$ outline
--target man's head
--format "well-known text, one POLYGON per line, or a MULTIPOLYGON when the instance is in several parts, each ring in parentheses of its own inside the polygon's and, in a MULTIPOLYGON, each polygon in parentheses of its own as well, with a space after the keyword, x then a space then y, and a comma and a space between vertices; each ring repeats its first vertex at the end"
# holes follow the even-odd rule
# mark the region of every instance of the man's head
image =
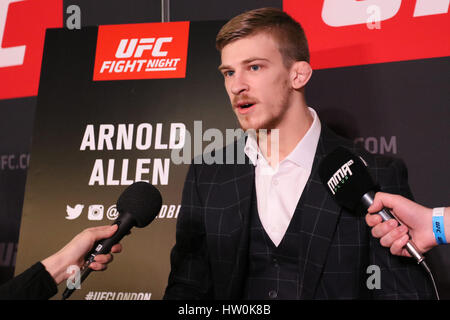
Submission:
POLYGON ((263 8, 244 13, 230 20, 219 32, 216 39, 216 45, 221 54, 221 65, 219 69, 225 78, 225 87, 229 96, 233 109, 243 129, 274 129, 291 128, 299 124, 304 118, 306 106, 304 99, 304 87, 310 78, 312 71, 309 62, 309 53, 306 38, 300 25, 288 15, 279 9, 263 8))

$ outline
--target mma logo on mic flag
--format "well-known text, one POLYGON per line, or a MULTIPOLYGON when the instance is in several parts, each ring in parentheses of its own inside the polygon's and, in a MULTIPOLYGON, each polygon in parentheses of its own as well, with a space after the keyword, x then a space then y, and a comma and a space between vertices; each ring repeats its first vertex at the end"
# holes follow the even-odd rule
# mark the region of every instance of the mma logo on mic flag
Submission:
POLYGON ((359 156, 355 155, 345 148, 339 147, 324 158, 319 165, 319 175, 322 182, 334 199, 341 205, 353 211, 358 206, 362 196, 369 191, 378 189, 375 183, 369 173, 365 161, 359 156))
POLYGON ((93 81, 118 80, 174 78, 184 78, 186 74, 187 55, 189 31, 189 22, 171 22, 167 23, 152 23, 99 26, 95 63, 93 81))
POLYGON ((333 195, 335 194, 337 190, 342 186, 339 186, 347 181, 350 174, 351 177, 352 173, 350 166, 355 163, 354 162, 351 158, 350 160, 342 165, 333 175, 327 182, 327 184, 329 188, 333 195))

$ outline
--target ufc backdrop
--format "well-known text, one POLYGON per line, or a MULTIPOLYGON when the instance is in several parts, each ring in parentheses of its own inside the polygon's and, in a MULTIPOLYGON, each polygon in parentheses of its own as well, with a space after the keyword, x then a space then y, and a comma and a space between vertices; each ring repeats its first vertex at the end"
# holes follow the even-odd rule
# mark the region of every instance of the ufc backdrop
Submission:
MULTIPOLYGON (((307 103, 316 109, 322 121, 341 134, 364 146, 370 152, 401 157, 408 165, 410 186, 418 202, 431 207, 448 205, 450 152, 448 146, 450 112, 448 106, 449 42, 449 1, 436 1, 432 8, 427 1, 393 1, 389 6, 382 1, 278 1, 252 1, 219 3, 171 1, 170 6, 170 21, 189 21, 185 72, 148 79, 140 78, 145 68, 136 64, 131 79, 99 79, 100 69, 117 77, 111 58, 99 56, 98 42, 103 28, 85 26, 153 22, 161 21, 160 1, 77 1, 6 1, 9 6, 0 7, 0 37, 3 41, 0 47, 0 158, 0 283, 20 272, 58 250, 84 228, 112 223, 115 214, 113 206, 126 185, 137 179, 148 180, 161 191, 164 205, 158 217, 146 229, 133 229, 132 234, 123 240, 124 252, 117 256, 106 272, 91 274, 72 299, 161 299, 169 271, 169 254, 175 239, 175 226, 187 164, 178 165, 169 160, 177 145, 177 132, 184 127, 193 134, 201 119, 203 132, 210 128, 221 129, 225 141, 225 129, 237 127, 224 90, 222 77, 216 69, 221 60, 214 46, 215 35, 224 21, 248 9, 267 6, 283 8, 301 22, 309 39, 314 74, 307 88, 307 103), (25 25, 41 35, 40 47, 29 40, 25 25), (14 56, 24 57, 13 62, 2 54, 14 47, 14 56), (39 7, 46 15, 32 15, 39 7), (44 29, 56 28, 47 32, 44 51, 44 29), (42 65, 33 61, 42 59, 42 65)), ((427 256, 436 277, 442 298, 450 298, 449 249, 444 246, 433 249, 427 256)), ((195 156, 194 140, 203 141, 203 150, 211 143, 200 134, 191 136, 191 158, 195 156)), ((165 68, 181 67, 183 58, 177 54, 167 59, 165 68)), ((169 51, 170 43, 160 42, 162 51, 169 51)), ((143 50, 142 60, 151 53, 143 50)), ((56 298, 60 297, 64 287, 63 283, 56 298)), ((120 33, 120 27, 112 35, 120 33)))
MULTIPOLYGON (((203 138, 194 127, 194 121, 202 121, 202 129, 217 128, 224 132, 226 128, 236 128, 236 123, 227 103, 221 77, 217 70, 220 61, 214 46, 215 35, 223 23, 213 22, 174 22, 163 24, 142 24, 85 28, 79 31, 56 29, 47 32, 31 152, 34 156, 28 172, 17 264, 18 272, 43 256, 51 254, 67 242, 80 230, 89 226, 111 224, 115 218, 113 206, 122 191, 135 180, 147 180, 161 191, 164 205, 157 219, 146 229, 133 229, 131 235, 123 240, 124 252, 118 255, 108 273, 91 275, 74 298, 88 298, 88 292, 117 292, 117 298, 133 295, 161 299, 168 278, 170 249, 175 244, 175 227, 187 165, 178 165, 171 160, 171 151, 183 142, 175 136, 183 136, 182 127, 191 133, 191 140, 186 135, 184 145, 193 147, 182 150, 181 156, 189 161, 195 156, 194 143, 203 138), (123 68, 123 72, 109 72, 112 59, 118 66, 122 60, 114 57, 121 38, 148 38, 150 34, 160 40, 173 36, 173 41, 162 44, 158 53, 150 50, 148 56, 167 53, 164 58, 153 58, 148 61, 158 63, 158 68, 146 72, 147 62, 138 73, 139 65, 135 64, 134 70, 123 68), (176 77, 163 79, 127 80, 131 77, 176 77), (92 81, 97 77, 103 80, 92 81)), ((132 48, 131 39, 126 51, 132 48)), ((137 44, 135 52, 142 48, 137 44)))

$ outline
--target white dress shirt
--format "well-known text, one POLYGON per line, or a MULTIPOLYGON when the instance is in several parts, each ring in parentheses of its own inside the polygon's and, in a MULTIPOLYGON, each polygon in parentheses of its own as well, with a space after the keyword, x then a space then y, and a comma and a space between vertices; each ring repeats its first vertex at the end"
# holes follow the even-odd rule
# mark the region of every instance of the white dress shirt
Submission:
POLYGON ((284 159, 280 162, 276 168, 272 168, 262 154, 254 135, 249 135, 246 143, 245 150, 246 154, 255 166, 255 182, 259 217, 266 232, 275 245, 278 246, 285 234, 308 179, 310 175, 321 130, 321 126, 320 121, 315 111, 311 107, 309 109, 313 118, 313 123, 305 135, 298 143, 292 152, 284 159))

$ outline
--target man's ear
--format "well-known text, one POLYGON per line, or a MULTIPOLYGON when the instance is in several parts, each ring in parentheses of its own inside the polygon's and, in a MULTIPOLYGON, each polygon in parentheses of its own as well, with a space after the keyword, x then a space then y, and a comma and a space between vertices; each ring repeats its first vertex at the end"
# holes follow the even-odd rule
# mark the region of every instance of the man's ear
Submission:
POLYGON ((295 61, 291 67, 291 84, 294 89, 298 90, 304 87, 307 83, 311 77, 312 73, 312 69, 309 63, 305 61, 295 61))

